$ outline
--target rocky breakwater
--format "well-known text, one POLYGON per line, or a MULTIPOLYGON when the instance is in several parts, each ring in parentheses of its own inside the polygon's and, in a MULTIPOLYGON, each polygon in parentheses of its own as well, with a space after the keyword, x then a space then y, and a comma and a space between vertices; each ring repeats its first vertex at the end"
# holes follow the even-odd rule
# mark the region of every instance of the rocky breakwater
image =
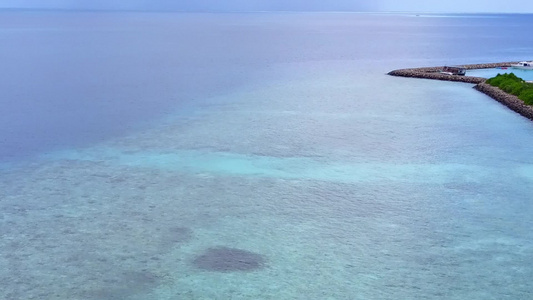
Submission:
POLYGON ((474 88, 479 91, 484 93, 499 102, 503 104, 512 110, 529 119, 533 121, 533 107, 525 104, 524 101, 520 100, 517 96, 509 94, 498 88, 484 82, 476 85, 474 88))
MULTIPOLYGON (((430 79, 461 82, 476 84, 483 82, 486 80, 485 78, 469 76, 464 76, 452 75, 441 73, 444 67, 443 65, 438 67, 429 67, 417 68, 401 69, 392 71, 387 74, 395 76, 430 79)), ((503 62, 499 63, 473 64, 459 66, 467 70, 472 69, 497 68, 498 67, 507 67, 516 62, 503 62)))
MULTIPOLYGON (((475 84, 474 88, 479 91, 484 93, 499 102, 503 104, 512 110, 533 121, 533 107, 526 104, 516 96, 507 93, 498 88, 485 83, 486 78, 467 76, 452 75, 441 73, 443 66, 441 67, 428 67, 393 70, 387 74, 394 76, 417 78, 451 81, 475 84)), ((480 69, 489 68, 508 67, 515 62, 504 62, 500 63, 474 64, 460 66, 466 69, 480 69)))
POLYGON ((405 69, 395 70, 388 73, 390 75, 394 76, 407 77, 429 79, 449 81, 462 82, 476 84, 480 83, 485 81, 485 78, 468 76, 448 75, 450 74, 441 73, 442 67, 433 69, 429 68, 405 69))

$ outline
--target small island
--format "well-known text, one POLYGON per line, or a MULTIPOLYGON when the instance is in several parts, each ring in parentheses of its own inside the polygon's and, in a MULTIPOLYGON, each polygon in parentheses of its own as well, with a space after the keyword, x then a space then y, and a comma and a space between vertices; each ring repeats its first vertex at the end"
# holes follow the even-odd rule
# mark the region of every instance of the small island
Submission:
MULTIPOLYGON (((442 72, 445 67, 433 67, 415 68, 394 70, 388 73, 389 75, 396 76, 418 78, 461 82, 475 84, 475 89, 486 94, 514 111, 527 118, 533 121, 533 84, 528 83, 512 74, 500 75, 489 79, 480 77, 454 75, 447 72, 442 72)), ((503 62, 501 63, 473 64, 460 66, 466 70, 494 68, 506 68, 517 62, 503 62)))

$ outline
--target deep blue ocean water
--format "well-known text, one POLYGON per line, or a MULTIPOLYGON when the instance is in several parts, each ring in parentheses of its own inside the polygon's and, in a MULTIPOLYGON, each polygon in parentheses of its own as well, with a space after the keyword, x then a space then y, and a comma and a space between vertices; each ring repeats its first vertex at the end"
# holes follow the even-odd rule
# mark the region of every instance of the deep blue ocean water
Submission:
POLYGON ((533 299, 533 196, 533 123, 478 92, 468 84, 390 77, 386 72, 400 68, 527 60, 533 59, 533 36, 523 33, 533 26, 533 15, 419 15, 339 13, 167 14, 161 13, 0 12, 0 114, 0 299, 127 299, 533 299))

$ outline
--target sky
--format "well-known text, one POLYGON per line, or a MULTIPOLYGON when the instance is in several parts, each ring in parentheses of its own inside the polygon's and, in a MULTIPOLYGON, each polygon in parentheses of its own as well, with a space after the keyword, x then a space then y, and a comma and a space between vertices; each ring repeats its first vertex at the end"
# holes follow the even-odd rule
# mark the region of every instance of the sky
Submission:
POLYGON ((533 13, 533 0, 527 0, 402 0, 277 0, 0 0, 0 8, 74 9, 121 10, 178 11, 219 11, 223 12, 232 11, 342 11, 425 12, 482 12, 505 13, 516 12, 533 13))

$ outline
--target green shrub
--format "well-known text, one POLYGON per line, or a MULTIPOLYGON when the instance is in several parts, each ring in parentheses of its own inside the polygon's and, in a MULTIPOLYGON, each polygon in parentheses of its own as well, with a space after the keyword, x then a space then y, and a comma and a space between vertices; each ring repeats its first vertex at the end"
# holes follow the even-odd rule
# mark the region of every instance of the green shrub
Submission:
POLYGON ((496 77, 489 78, 486 82, 491 85, 494 86, 499 86, 502 81, 505 78, 500 74, 498 73, 496 77))
POLYGON ((519 82, 506 82, 506 83, 501 85, 500 88, 506 92, 515 95, 519 95, 522 90, 524 87, 523 83, 519 82))
POLYGON ((499 74, 496 76, 485 81, 490 85, 498 87, 504 91, 510 94, 516 95, 519 99, 523 100, 525 104, 533 105, 533 84, 527 83, 522 79, 513 74, 514 73, 506 74, 499 74))
POLYGON ((525 104, 529 105, 533 105, 533 84, 529 84, 530 86, 530 88, 529 89, 525 89, 520 93, 518 97, 525 102, 525 104))

